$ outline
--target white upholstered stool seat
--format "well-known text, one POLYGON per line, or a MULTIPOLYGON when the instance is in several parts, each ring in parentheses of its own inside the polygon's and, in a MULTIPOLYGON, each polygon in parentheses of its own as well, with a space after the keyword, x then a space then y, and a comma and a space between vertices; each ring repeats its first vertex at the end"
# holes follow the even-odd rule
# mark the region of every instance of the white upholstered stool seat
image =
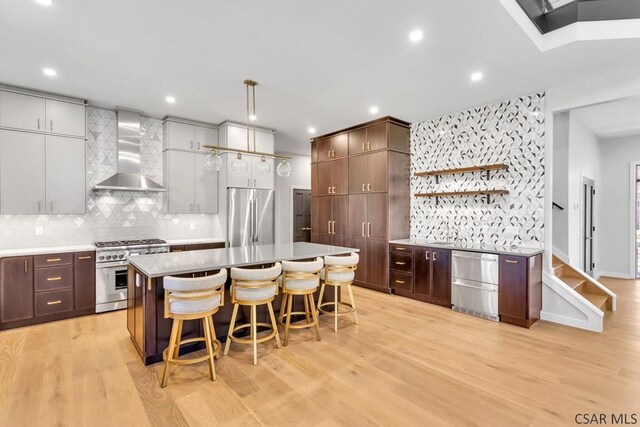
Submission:
POLYGON ((312 261, 282 261, 283 274, 281 278, 281 284, 283 295, 279 319, 279 323, 284 325, 284 345, 288 346, 289 330, 292 329, 315 328, 316 340, 320 340, 317 313, 313 295, 320 285, 320 273, 324 264, 322 258, 317 258, 312 261), (304 305, 304 311, 292 311, 294 296, 302 296, 304 305), (292 315, 304 315, 307 323, 297 324, 291 324, 292 315))
POLYGON ((281 349, 281 344, 274 312, 272 302, 277 294, 279 278, 282 268, 280 263, 276 263, 273 267, 260 269, 232 268, 231 273, 232 282, 231 289, 231 300, 234 306, 224 351, 224 355, 228 355, 230 347, 232 341, 243 344, 251 344, 253 348, 253 365, 257 364, 257 343, 266 341, 275 338, 277 347, 281 349), (250 306, 250 318, 248 323, 236 325, 237 316, 240 306, 250 306), (271 323, 257 322, 257 305, 267 305, 271 323), (271 330, 269 334, 258 338, 257 331, 258 326, 265 327, 271 330), (237 332, 250 328, 250 338, 244 338, 237 336, 237 332))
POLYGON ((165 318, 172 318, 173 322, 169 344, 163 353, 165 364, 161 386, 166 387, 167 383, 170 364, 190 364, 208 360, 210 377, 212 381, 216 380, 214 357, 219 357, 222 344, 216 339, 215 329, 212 317, 224 303, 224 288, 227 278, 227 269, 222 269, 218 273, 202 277, 190 278, 168 276, 163 278, 163 283, 165 294, 165 318), (184 320, 202 320, 205 337, 201 337, 182 340, 182 329, 184 320), (187 359, 179 359, 180 346, 196 342, 204 342, 207 352, 205 356, 187 359))
POLYGON ((325 263, 325 267, 321 274, 322 282, 318 303, 318 311, 324 314, 332 314, 334 317, 334 333, 338 330, 338 317, 353 313, 356 326, 359 323, 355 301, 353 296, 352 285, 359 260, 359 256, 356 252, 346 256, 326 256, 324 259, 325 263), (333 286, 334 290, 334 301, 322 302, 326 286, 333 286), (343 302, 339 300, 339 290, 344 287, 347 291, 351 302, 343 302), (339 309, 344 306, 348 308, 345 312, 339 309), (326 309, 330 307, 334 309, 331 311, 326 309))

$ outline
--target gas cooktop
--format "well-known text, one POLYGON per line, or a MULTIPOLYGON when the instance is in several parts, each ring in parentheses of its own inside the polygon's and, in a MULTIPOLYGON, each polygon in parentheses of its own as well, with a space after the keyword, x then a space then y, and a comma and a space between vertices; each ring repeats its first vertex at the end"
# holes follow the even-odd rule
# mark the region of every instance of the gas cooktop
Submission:
POLYGON ((115 241, 95 242, 95 248, 116 248, 136 246, 145 246, 162 245, 166 244, 166 241, 159 239, 141 239, 137 240, 121 240, 115 241))

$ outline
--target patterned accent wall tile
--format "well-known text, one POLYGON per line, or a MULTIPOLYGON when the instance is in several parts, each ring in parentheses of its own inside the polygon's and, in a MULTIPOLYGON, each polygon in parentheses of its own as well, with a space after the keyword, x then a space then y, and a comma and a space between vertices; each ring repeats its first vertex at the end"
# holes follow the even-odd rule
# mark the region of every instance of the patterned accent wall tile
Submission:
POLYGON ((539 93, 452 114, 428 121, 413 124, 411 128, 411 237, 432 240, 456 239, 462 243, 481 243, 506 246, 513 245, 542 248, 544 237, 544 176, 545 170, 544 147, 544 127, 545 94, 539 93), (509 169, 493 172, 487 178, 486 173, 479 172, 441 176, 438 181, 433 177, 414 177, 415 172, 493 164, 506 163, 509 169), (415 193, 475 190, 482 189, 507 189, 510 194, 493 197, 489 204, 484 196, 450 196, 438 198, 416 198, 415 193))
MULTIPOLYGON (((103 192, 93 192, 92 187, 117 172, 117 117, 114 111, 96 108, 87 108, 87 145, 86 149, 87 211, 85 215, 12 215, 0 216, 0 249, 87 244, 102 240, 149 238, 182 239, 206 237, 219 237, 220 223, 218 215, 170 215, 163 212, 163 193, 144 193, 117 191, 103 192), (44 227, 44 235, 35 235, 36 226, 44 227)), ((141 173, 159 183, 163 184, 163 130, 162 121, 154 118, 141 117, 141 173)))

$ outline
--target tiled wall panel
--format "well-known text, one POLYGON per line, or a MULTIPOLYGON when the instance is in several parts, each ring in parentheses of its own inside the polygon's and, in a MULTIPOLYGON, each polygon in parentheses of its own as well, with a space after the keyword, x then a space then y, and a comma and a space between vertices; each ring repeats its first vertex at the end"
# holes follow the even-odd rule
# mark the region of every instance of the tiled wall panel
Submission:
POLYGON ((507 189, 511 194, 494 197, 488 205, 484 196, 453 196, 436 199, 411 197, 411 237, 439 241, 454 238, 463 243, 481 243, 506 246, 513 245, 542 248, 544 232, 544 176, 545 170, 544 147, 544 94, 540 93, 509 100, 452 114, 428 121, 413 124, 411 128, 411 194, 428 192, 482 189, 507 189), (481 172, 440 176, 438 184, 435 177, 414 177, 415 172, 491 164, 504 163, 509 166, 509 170, 495 172, 487 179, 486 174, 481 172))

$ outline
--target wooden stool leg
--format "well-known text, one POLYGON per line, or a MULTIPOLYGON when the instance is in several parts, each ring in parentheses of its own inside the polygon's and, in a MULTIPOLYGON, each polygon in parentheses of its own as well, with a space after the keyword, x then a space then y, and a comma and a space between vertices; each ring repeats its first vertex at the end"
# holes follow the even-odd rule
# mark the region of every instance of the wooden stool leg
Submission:
POLYGON ((233 334, 235 326, 238 311, 239 307, 239 304, 235 303, 234 306, 232 314, 231 321, 229 327, 227 339, 225 344, 224 355, 228 355, 230 347, 231 341, 230 336, 233 334))
POLYGON ((214 353, 211 332, 209 321, 206 317, 202 319, 202 321, 204 327, 206 348, 208 357, 209 371, 211 381, 216 381, 216 374, 215 369, 213 351, 214 353))
POLYGON ((180 348, 180 342, 182 338, 182 334, 183 326, 184 321, 182 320, 177 319, 173 322, 177 322, 178 326, 177 333, 177 337, 175 350, 173 358, 178 360, 180 348))
POLYGON ((306 320, 307 324, 310 324, 311 322, 309 305, 307 295, 303 295, 303 299, 305 312, 306 320))
POLYGON ((284 346, 288 346, 289 331, 291 319, 293 296, 292 294, 287 294, 288 298, 287 303, 287 312, 285 328, 284 341, 284 346))
POLYGON ((319 328, 318 313, 317 313, 314 301, 313 294, 309 294, 305 297, 308 297, 312 315, 313 321, 315 325, 314 327, 316 336, 316 338, 319 342, 321 340, 320 335, 319 328))
POLYGON ((348 284, 347 287, 354 316, 356 326, 357 325, 359 325, 358 317, 357 312, 355 300, 354 298, 351 284, 348 284))
POLYGON ((339 308, 338 297, 338 286, 334 284, 334 332, 336 332, 337 334, 338 328, 338 312, 339 308))
POLYGON ((178 330, 178 326, 176 321, 174 321, 172 327, 170 336, 169 345, 167 352, 161 385, 162 388, 166 387, 168 378, 169 368, 170 363, 173 359, 172 357, 174 353, 175 349, 175 344, 178 330))
POLYGON ((273 329, 275 333, 275 337, 277 346, 278 349, 282 348, 281 341, 280 342, 279 332, 272 304, 270 301, 267 305, 269 310, 269 313, 273 329))
POLYGON ((252 344, 253 350, 253 364, 257 366, 257 315, 256 313, 257 309, 257 305, 251 305, 251 315, 250 319, 251 329, 251 338, 253 342, 252 344))
POLYGON ((323 281, 321 285, 320 291, 318 299, 318 303, 317 304, 319 308, 322 304, 322 301, 325 290, 325 282, 323 281))

